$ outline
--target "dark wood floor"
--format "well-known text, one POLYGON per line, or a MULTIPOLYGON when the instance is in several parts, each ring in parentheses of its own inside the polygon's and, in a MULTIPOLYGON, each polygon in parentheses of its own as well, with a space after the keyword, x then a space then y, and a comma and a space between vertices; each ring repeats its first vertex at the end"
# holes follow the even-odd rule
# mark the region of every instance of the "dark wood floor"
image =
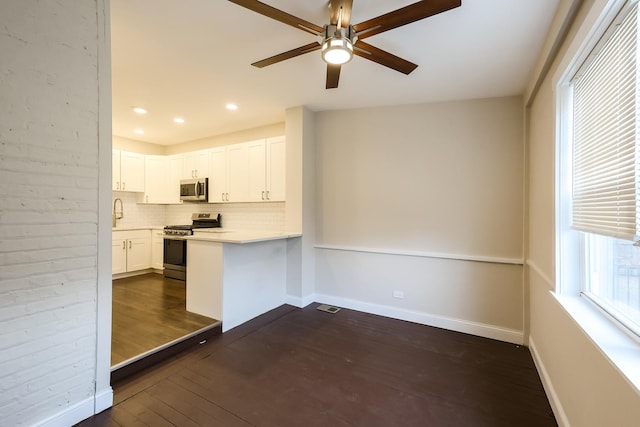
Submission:
POLYGON ((186 311, 186 294, 184 282, 172 279, 166 279, 160 274, 152 273, 113 281, 112 296, 112 341, 111 364, 113 366, 209 326, 216 324, 217 320, 186 311))
POLYGON ((84 422, 80 426, 318 426, 322 425, 355 426, 557 426, 528 350, 524 347, 343 309, 334 315, 316 310, 317 303, 303 309, 283 306, 114 385, 115 397, 114 407, 84 422))

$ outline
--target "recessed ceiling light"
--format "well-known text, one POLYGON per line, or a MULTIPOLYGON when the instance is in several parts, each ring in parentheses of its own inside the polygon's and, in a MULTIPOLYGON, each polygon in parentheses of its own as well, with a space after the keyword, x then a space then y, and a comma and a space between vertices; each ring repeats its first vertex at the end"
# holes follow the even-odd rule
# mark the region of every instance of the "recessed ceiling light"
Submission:
POLYGON ((136 129, 135 131, 134 129, 134 133, 135 133, 139 135, 143 135, 144 134, 144 130, 140 129, 136 129))
POLYGON ((146 114, 147 112, 147 110, 143 108, 139 107, 134 107, 133 110, 135 113, 140 114, 146 114))
POLYGON ((237 110, 239 106, 233 103, 228 103, 226 106, 227 109, 233 111, 237 110))
POLYGON ((185 121, 184 119, 179 117, 175 117, 173 120, 174 122, 179 124, 183 124, 185 121))

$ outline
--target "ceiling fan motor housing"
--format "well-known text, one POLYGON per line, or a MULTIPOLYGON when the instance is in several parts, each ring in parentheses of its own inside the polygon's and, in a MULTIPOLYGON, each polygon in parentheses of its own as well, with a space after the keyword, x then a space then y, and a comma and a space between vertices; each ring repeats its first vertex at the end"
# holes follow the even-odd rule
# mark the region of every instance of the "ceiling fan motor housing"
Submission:
POLYGON ((357 35, 352 26, 339 28, 337 25, 325 25, 324 28, 322 44, 322 56, 325 61, 330 64, 340 65, 348 62, 352 59, 354 46, 357 40, 357 35))

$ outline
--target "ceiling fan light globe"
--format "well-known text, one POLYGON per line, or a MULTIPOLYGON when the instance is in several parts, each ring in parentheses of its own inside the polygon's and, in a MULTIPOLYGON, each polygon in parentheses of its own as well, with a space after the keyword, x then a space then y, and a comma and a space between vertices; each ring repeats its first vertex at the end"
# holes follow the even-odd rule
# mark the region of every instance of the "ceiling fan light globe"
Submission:
POLYGON ((348 38, 345 37, 341 38, 329 38, 324 41, 322 47, 322 58, 326 63, 336 65, 341 65, 350 61, 353 56, 353 44, 348 38))

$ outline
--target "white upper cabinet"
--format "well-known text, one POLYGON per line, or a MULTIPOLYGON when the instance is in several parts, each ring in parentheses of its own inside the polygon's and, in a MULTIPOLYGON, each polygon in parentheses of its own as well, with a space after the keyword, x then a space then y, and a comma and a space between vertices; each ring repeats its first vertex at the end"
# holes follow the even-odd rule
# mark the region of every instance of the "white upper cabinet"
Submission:
POLYGON ((209 150, 201 150, 199 151, 189 152, 183 154, 183 168, 182 179, 209 178, 209 150))
POLYGON ((266 187, 265 183, 266 173, 266 147, 265 140, 260 140, 247 143, 248 157, 248 201, 262 201, 266 200, 266 187))
POLYGON ((121 191, 121 183, 120 178, 121 173, 120 154, 121 154, 120 150, 112 150, 112 191, 121 191))
POLYGON ((248 143, 249 171, 249 201, 285 201, 285 137, 278 137, 248 143))
POLYGON ((214 148, 209 151, 210 155, 209 198, 209 202, 217 203, 220 202, 245 202, 249 201, 249 182, 248 143, 243 143, 214 148))
POLYGON ((246 202, 279 201, 285 201, 285 137, 278 137, 219 147, 209 150, 209 202, 246 202))
POLYGON ((180 180, 182 179, 183 169, 183 157, 180 153, 179 155, 174 155, 168 156, 168 182, 167 184, 168 188, 167 192, 169 199, 169 203, 180 203, 180 180))
POLYGON ((271 201, 285 201, 286 191, 285 181, 286 171, 286 148, 285 137, 279 137, 266 139, 266 200, 271 201))
POLYGON ((169 181, 170 176, 167 172, 169 165, 169 157, 160 155, 145 155, 145 189, 144 193, 140 194, 138 198, 138 202, 145 203, 172 203, 169 181))
POLYGON ((113 150, 112 155, 112 173, 113 177, 112 188, 115 191, 145 192, 145 156, 141 154, 117 150, 113 150))
POLYGON ((248 143, 227 146, 227 196, 225 201, 232 202, 244 202, 249 201, 249 182, 248 143))
POLYGON ((225 202, 228 197, 227 180, 227 147, 219 147, 210 150, 209 153, 209 189, 208 202, 225 202))
POLYGON ((208 199, 210 203, 280 201, 285 201, 285 171, 286 167, 285 148, 285 137, 282 136, 185 153, 166 156, 160 155, 145 155, 118 150, 113 150, 112 156, 113 166, 113 191, 139 192, 138 203, 161 204, 180 204, 179 185, 181 179, 209 178, 209 190, 208 199))

